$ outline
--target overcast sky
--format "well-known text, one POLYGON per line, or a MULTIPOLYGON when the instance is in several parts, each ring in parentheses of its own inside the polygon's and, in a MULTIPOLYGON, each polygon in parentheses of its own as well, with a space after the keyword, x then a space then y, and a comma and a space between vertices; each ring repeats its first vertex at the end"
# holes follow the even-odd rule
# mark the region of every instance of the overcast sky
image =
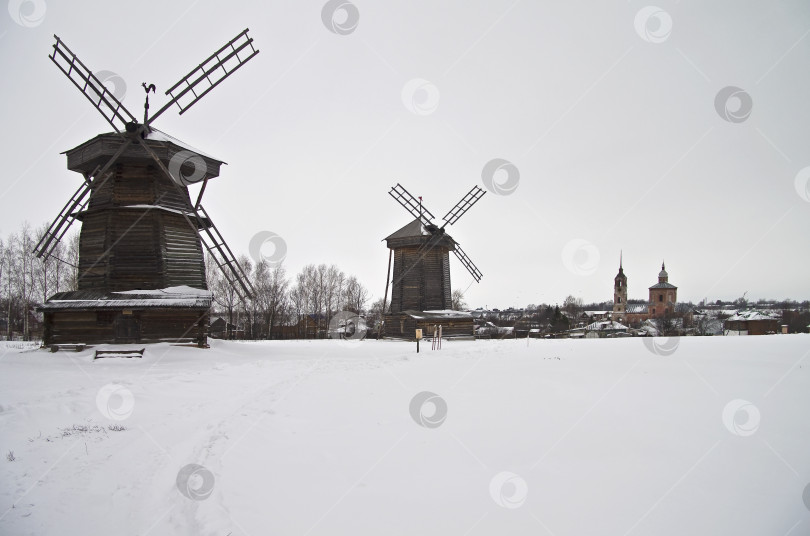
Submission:
POLYGON ((386 192, 399 181, 439 218, 475 184, 491 191, 449 230, 485 275, 478 285, 453 257, 453 287, 465 289, 470 306, 502 307, 561 302, 569 293, 590 301, 610 300, 621 249, 631 298, 645 298, 664 260, 681 300, 752 298, 810 298, 810 188, 810 36, 810 5, 805 1, 658 1, 655 8, 644 2, 430 1, 345 2, 341 10, 320 0, 279 2, 149 1, 132 2, 12 0, 0 20, 0 144, 5 167, 0 188, 0 236, 17 230, 24 219, 37 226, 53 218, 81 181, 59 153, 111 128, 48 58, 56 33, 93 71, 113 71, 126 85, 124 103, 137 118, 143 114, 143 81, 158 85, 152 111, 166 102, 162 92, 247 26, 261 53, 182 116, 171 110, 155 126, 228 163, 205 191, 204 204, 234 251, 247 253, 252 236, 267 231, 280 235, 287 247, 285 264, 292 275, 307 263, 328 262, 358 276, 378 299, 384 291, 388 252, 382 239, 411 219, 386 192), (508 162, 489 182, 482 172, 494 158, 508 162))

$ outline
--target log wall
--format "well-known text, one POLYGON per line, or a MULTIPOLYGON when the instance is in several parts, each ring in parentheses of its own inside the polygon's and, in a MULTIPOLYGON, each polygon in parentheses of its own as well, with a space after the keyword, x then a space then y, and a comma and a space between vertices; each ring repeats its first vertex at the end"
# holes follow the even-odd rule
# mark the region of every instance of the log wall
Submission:
POLYGON ((143 289, 157 289, 183 285, 204 289, 206 285, 203 249, 198 233, 181 214, 155 208, 125 208, 131 205, 153 205, 174 210, 191 208, 187 187, 178 192, 171 181, 150 165, 117 165, 113 177, 96 187, 87 211, 81 217, 79 272, 79 290, 94 289, 108 291, 143 289))
POLYGON ((167 341, 174 342, 198 342, 207 338, 209 311, 205 309, 157 308, 131 311, 117 310, 91 310, 46 312, 44 340, 46 345, 80 343, 92 344, 111 343, 143 343, 167 341))
POLYGON ((443 246, 437 246, 427 250, 423 247, 408 246, 394 248, 394 260, 392 294, 390 313, 396 313, 406 310, 443 310, 452 308, 449 264, 449 250, 443 246))

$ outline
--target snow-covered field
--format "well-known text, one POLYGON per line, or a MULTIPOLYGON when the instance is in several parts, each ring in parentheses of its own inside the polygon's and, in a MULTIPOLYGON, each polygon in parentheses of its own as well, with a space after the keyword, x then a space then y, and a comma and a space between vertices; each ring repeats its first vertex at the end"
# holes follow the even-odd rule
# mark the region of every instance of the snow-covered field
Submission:
POLYGON ((453 535, 529 534, 574 535, 806 535, 810 529, 810 335, 764 337, 446 342, 441 352, 403 342, 369 341, 351 344, 336 341, 214 342, 211 349, 149 344, 143 359, 92 360, 93 350, 75 353, 0 347, 0 535, 187 534, 191 535, 422 534, 453 535))

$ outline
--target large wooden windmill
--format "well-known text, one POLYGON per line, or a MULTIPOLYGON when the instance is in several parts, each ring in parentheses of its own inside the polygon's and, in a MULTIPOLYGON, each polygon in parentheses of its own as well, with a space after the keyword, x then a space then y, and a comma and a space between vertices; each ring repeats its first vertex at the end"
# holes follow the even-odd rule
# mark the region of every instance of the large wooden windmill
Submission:
POLYGON ((416 328, 428 328, 435 324, 442 324, 444 333, 448 335, 472 335, 473 324, 470 314, 452 310, 452 293, 450 276, 449 255, 451 250, 477 283, 483 275, 458 244, 445 230, 446 226, 453 224, 485 194, 484 190, 475 186, 441 219, 445 222, 440 226, 434 223, 435 216, 422 205, 421 197, 416 199, 398 183, 389 192, 415 219, 385 239, 390 250, 389 259, 389 269, 393 257, 393 274, 390 280, 392 288, 390 307, 385 316, 385 333, 389 336, 412 337, 416 328))
POLYGON ((149 93, 155 91, 154 84, 142 84, 147 94, 141 123, 57 36, 50 58, 115 130, 98 136, 66 152, 68 169, 82 174, 84 180, 34 248, 38 257, 48 258, 74 221, 81 221, 77 291, 57 293, 40 306, 45 318, 45 343, 148 342, 162 340, 194 340, 205 343, 212 294, 206 288, 204 247, 241 299, 251 295, 251 287, 236 259, 201 203, 208 181, 218 176, 222 162, 154 128, 154 121, 176 104, 181 115, 237 69, 258 54, 246 28, 165 92, 170 101, 149 117, 149 93), (197 199, 192 203, 188 185, 200 183, 197 199))

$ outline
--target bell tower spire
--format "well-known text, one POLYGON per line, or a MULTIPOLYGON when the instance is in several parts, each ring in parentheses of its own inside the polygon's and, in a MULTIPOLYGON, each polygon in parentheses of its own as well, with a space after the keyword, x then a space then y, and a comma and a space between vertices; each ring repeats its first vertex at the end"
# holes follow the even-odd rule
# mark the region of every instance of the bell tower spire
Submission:
POLYGON ((664 261, 662 261, 662 267, 661 271, 658 276, 659 282, 660 283, 667 283, 668 281, 668 273, 666 272, 665 265, 664 261))
POLYGON ((626 312, 627 294, 627 278, 623 271, 623 254, 620 250, 620 265, 619 270, 614 279, 614 292, 613 319, 621 322, 626 312))

